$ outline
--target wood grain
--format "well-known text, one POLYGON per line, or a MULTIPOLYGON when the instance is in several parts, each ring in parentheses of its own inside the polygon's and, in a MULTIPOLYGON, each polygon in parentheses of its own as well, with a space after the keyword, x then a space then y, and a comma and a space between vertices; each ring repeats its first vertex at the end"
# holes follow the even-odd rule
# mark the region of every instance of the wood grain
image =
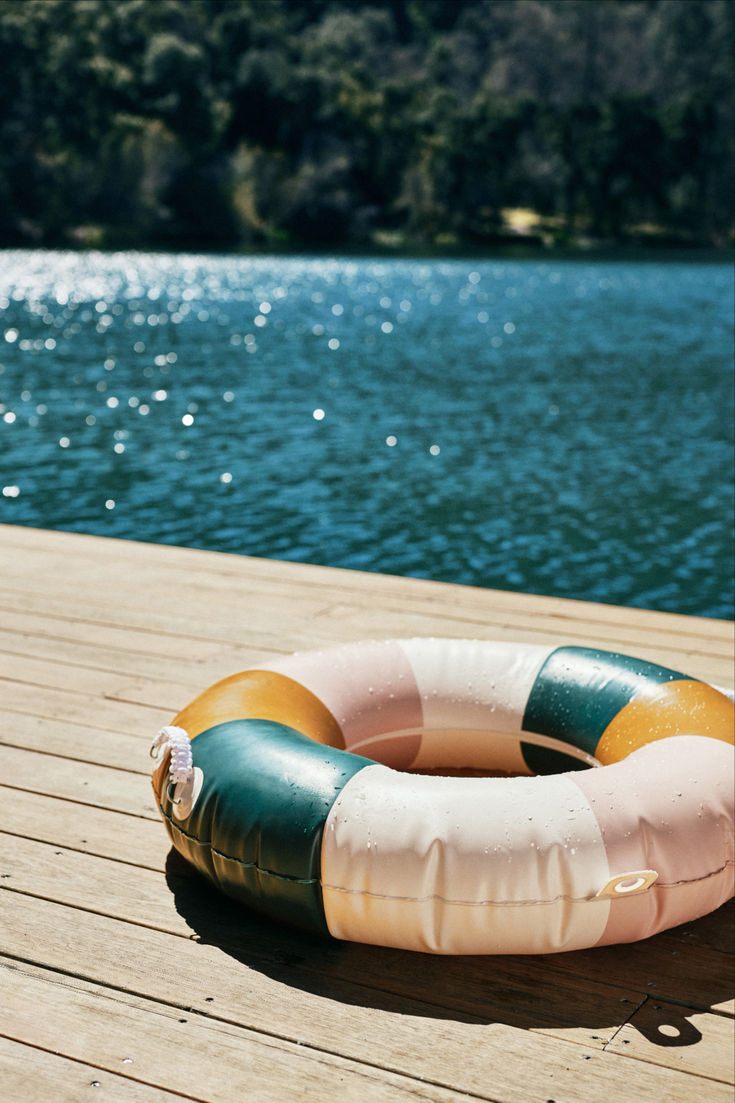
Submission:
POLYGON ((588 1103, 592 1099, 730 1102, 733 1089, 733 906, 639 944, 532 958, 448 958, 324 941, 269 923, 223 899, 171 852, 149 785, 148 740, 180 707, 211 682, 276 653, 375 637, 429 635, 597 645, 652 659, 722 685, 733 685, 733 625, 693 618, 203 552, 0 526, 0 984, 0 1071, 3 1101, 102 1099, 170 1103, 175 1099, 280 1101, 290 1099, 401 1103, 405 1100, 588 1103))

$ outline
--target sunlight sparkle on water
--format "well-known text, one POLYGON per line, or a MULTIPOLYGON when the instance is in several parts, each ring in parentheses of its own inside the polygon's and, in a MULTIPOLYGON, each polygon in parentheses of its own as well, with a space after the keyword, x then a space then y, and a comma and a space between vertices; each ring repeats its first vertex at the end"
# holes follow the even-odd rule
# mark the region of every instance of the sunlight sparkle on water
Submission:
POLYGON ((728 264, 618 261, 412 260, 78 253, 6 250, 0 268, 0 521, 202 546, 513 589, 719 616, 732 616, 731 486, 733 444, 731 371, 733 274, 728 264), (312 406, 328 387, 328 408, 312 406), (228 492, 211 495, 212 481, 228 492))

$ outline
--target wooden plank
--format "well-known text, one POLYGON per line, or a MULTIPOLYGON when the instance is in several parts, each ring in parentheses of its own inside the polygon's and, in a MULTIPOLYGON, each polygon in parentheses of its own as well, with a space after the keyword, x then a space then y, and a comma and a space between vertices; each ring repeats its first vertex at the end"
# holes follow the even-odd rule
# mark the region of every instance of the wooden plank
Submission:
POLYGON ((144 776, 120 770, 111 770, 97 765, 39 754, 16 748, 0 745, 0 776, 6 786, 31 792, 45 793, 68 800, 116 811, 123 811, 130 815, 159 820, 152 790, 144 776))
POLYGON ((28 690, 37 690, 44 700, 50 699, 49 690, 55 690, 64 695, 72 694, 101 698, 107 701, 145 705, 170 712, 182 707, 175 702, 185 703, 209 684, 208 678, 200 673, 196 676, 175 683, 147 677, 134 678, 74 664, 65 663, 59 660, 42 660, 13 655, 3 657, 1 684, 10 683, 3 691, 3 697, 7 695, 11 703, 17 701, 18 691, 15 686, 21 686, 20 694, 28 690))
POLYGON ((681 934, 682 940, 687 947, 704 945, 716 949, 730 960, 728 965, 723 960, 723 970, 731 972, 735 965, 735 899, 731 899, 719 909, 691 923, 686 924, 677 929, 681 934))
POLYGON ((190 938, 194 931, 174 908, 171 894, 160 875, 144 868, 97 857, 91 854, 0 832, 0 876, 6 889, 51 900, 76 908, 190 938), (114 892, 106 891, 108 885, 114 885, 114 892))
MULTIPOLYGON (((332 635, 340 635, 338 622, 345 617, 354 618, 357 606, 362 621, 368 613, 379 616, 383 607, 400 615, 401 635, 406 633, 406 619, 417 615, 446 621, 449 607, 455 622, 485 627, 477 634, 488 639, 487 616, 493 617, 497 628, 507 628, 509 616, 516 631, 523 625, 538 636, 540 624, 548 623, 558 638, 566 628, 575 643, 577 634, 600 643, 600 635, 612 630, 611 645, 624 636, 627 646, 639 634, 641 643, 665 649, 676 646, 680 636, 688 641, 694 659, 702 647, 721 657, 729 655, 731 641, 727 623, 640 610, 621 610, 615 607, 470 588, 413 579, 401 579, 323 568, 255 560, 212 553, 125 543, 126 560, 134 559, 139 570, 151 571, 148 588, 154 600, 161 600, 167 610, 176 613, 176 624, 180 626, 182 609, 175 603, 176 587, 171 584, 172 567, 187 572, 187 605, 217 606, 217 596, 231 607, 248 607, 257 614, 260 581, 265 574, 269 583, 269 600, 276 607, 281 599, 291 601, 294 591, 294 577, 298 577, 298 597, 309 616, 319 619, 319 605, 323 606, 323 614, 332 620, 332 635), (194 562, 201 563, 201 576, 193 584, 190 571, 194 562), (320 594, 315 604, 307 597, 311 592, 320 594)), ((110 604, 109 584, 103 571, 100 583, 101 600, 110 604)), ((82 583, 82 573, 89 593, 89 572, 81 562, 77 569, 82 583)), ((383 620, 378 634, 395 634, 383 620)), ((65 540, 81 540, 66 534, 53 534, 65 540)), ((98 552, 102 556, 107 550, 103 540, 98 552)))
POLYGON ((83 610, 78 610, 76 618, 54 617, 43 611, 33 612, 25 605, 21 610, 4 609, 2 616, 2 649, 18 653, 28 647, 68 648, 81 659, 89 659, 92 666, 102 663, 105 670, 109 663, 166 660, 177 667, 202 664, 221 652, 221 644, 197 640, 197 654, 192 654, 192 637, 158 634, 145 628, 134 629, 112 624, 99 625, 83 617, 83 610))
MULTIPOLYGON (((182 667, 163 661, 161 671, 154 657, 146 664, 126 664, 136 668, 123 675, 111 659, 105 664, 92 666, 78 662, 65 662, 60 652, 44 658, 6 652, 0 655, 0 674, 5 679, 41 688, 54 688, 85 694, 101 694, 104 698, 152 705, 167 703, 169 708, 176 707, 172 702, 185 702, 212 682, 254 662, 263 661, 265 649, 245 651, 231 643, 232 651, 219 654, 204 667, 192 661, 182 667)), ((664 647, 628 647, 628 652, 653 661, 661 661, 686 667, 685 672, 728 687, 733 677, 728 657, 677 650, 675 658, 666 655, 664 647)), ((408 628, 404 619, 392 618, 384 613, 366 612, 361 621, 361 636, 380 638, 414 633, 415 625, 408 628)), ((269 604, 266 639, 272 650, 284 652, 301 647, 317 647, 336 642, 330 637, 326 642, 321 631, 311 629, 306 641, 291 639, 287 646, 282 632, 274 636, 274 612, 269 604)), ((529 632, 499 630, 492 633, 486 623, 477 637, 516 640, 523 642, 549 642, 549 634, 535 629, 529 632)), ((435 618, 417 634, 438 634, 457 635, 456 622, 448 630, 444 621, 438 625, 435 618)), ((606 645, 599 630, 594 639, 565 636, 565 642, 606 645)), ((192 658, 196 657, 198 644, 193 641, 190 647, 192 658)), ((213 613, 210 608, 205 620, 211 629, 213 613)), ((248 629, 252 636, 255 629, 251 622, 248 629)))
POLYGON ((84 725, 101 727, 108 730, 136 734, 149 739, 172 715, 169 707, 154 708, 140 704, 109 698, 103 698, 61 689, 48 688, 0 680, 4 712, 19 712, 51 720, 59 720, 84 725))
POLYGON ((184 686, 194 679, 203 676, 200 663, 168 659, 164 650, 160 656, 132 652, 124 653, 91 645, 84 646, 39 636, 0 631, 0 670, 2 678, 33 684, 80 688, 86 692, 107 694, 109 686, 149 677, 153 670, 159 678, 175 681, 178 677, 184 686))
MULTIPOLYGON (((260 663, 272 656, 290 652, 283 639, 266 641, 271 645, 248 648, 235 643, 208 643, 213 653, 205 659, 199 655, 207 649, 189 637, 177 637, 190 653, 188 659, 173 659, 168 656, 165 642, 159 636, 161 650, 157 653, 119 651, 90 644, 84 646, 50 637, 5 633, 8 640, 6 649, 0 652, 0 677, 45 688, 79 688, 85 670, 93 670, 93 676, 112 674, 106 697, 155 706, 190 700, 198 692, 222 678, 260 663), (13 638, 18 642, 14 648, 10 642, 13 638), (83 668, 78 675, 75 667, 83 668)), ((667 657, 661 648, 641 650, 640 657, 686 668, 685 672, 726 687, 732 679, 729 659, 712 656, 705 657, 674 651, 667 657)), ((381 625, 381 630, 369 632, 364 618, 359 635, 380 638, 410 634, 404 621, 381 625)), ((486 629, 482 634, 487 638, 524 642, 519 631, 493 632, 486 629)), ((453 626, 433 622, 433 635, 460 636, 453 626)), ((525 642, 550 642, 536 631, 527 635, 525 642)), ((599 636, 595 641, 565 638, 565 642, 601 643, 599 636)), ((106 628, 91 624, 91 628, 104 635, 106 628)), ((325 642, 311 637, 309 647, 325 642)))
MULTIPOLYGON (((242 646, 247 642, 259 652, 284 652, 330 645, 354 639, 356 634, 346 625, 340 633, 335 627, 312 615, 296 595, 285 599, 279 611, 269 600, 267 609, 256 593, 252 601, 231 598, 229 610, 224 607, 220 611, 210 603, 202 601, 199 613, 189 601, 185 608, 158 611, 142 604, 126 608, 109 600, 103 604, 93 605, 88 601, 85 605, 85 619, 99 628, 113 624, 137 631, 147 626, 156 636, 186 637, 192 641, 192 657, 198 656, 198 643, 242 646), (247 626, 234 618, 232 609, 239 604, 248 618, 247 626), (298 618, 295 614, 295 601, 298 606, 298 618)), ((74 615, 70 600, 62 596, 53 597, 46 601, 16 590, 0 593, 0 610, 9 609, 14 612, 40 609, 63 620, 74 615)), ((403 635, 420 634, 407 623, 403 635)))
POLYGON ((179 1103, 188 1096, 163 1090, 99 1068, 84 1061, 71 1060, 54 1052, 48 1052, 36 1046, 18 1043, 0 1035, 0 1079, 4 1103, 32 1103, 43 1100, 51 1100, 55 1103, 79 1103, 83 1099, 99 1099, 111 1103, 179 1103))
MULTIPOLYGON (((732 687, 732 666, 728 656, 701 649, 696 639, 682 641, 687 646, 672 646, 672 637, 647 637, 636 643, 631 632, 626 640, 606 632, 603 619, 577 633, 572 625, 554 625, 541 614, 530 614, 527 627, 517 615, 506 622, 494 616, 486 593, 478 590, 479 619, 463 619, 455 612, 451 618, 435 613, 429 616, 406 612, 394 613, 379 608, 379 595, 374 595, 371 605, 344 622, 315 615, 298 605, 295 594, 283 601, 286 607, 276 608, 270 600, 267 605, 255 595, 249 602, 231 596, 228 609, 204 603, 199 614, 191 603, 185 614, 157 613, 152 609, 88 608, 90 618, 97 629, 115 620, 137 631, 145 623, 158 633, 192 638, 191 658, 198 656, 197 634, 204 643, 242 649, 246 633, 252 657, 330 646, 356 639, 419 635, 481 638, 536 643, 562 643, 604 647, 667 665, 714 684, 732 687), (242 601, 242 607, 250 609, 247 630, 233 619, 232 608, 242 601)), ((221 673, 210 671, 208 681, 247 665, 237 655, 235 661, 223 662, 221 673)), ((15 592, 7 599, 0 598, 0 605, 11 605, 17 610, 28 604, 28 598, 15 592)), ((61 600, 52 602, 58 616, 68 615, 61 600)))
MULTIPOLYGON (((56 892, 55 879, 69 866, 59 862, 59 849, 70 849, 167 874, 170 885, 117 866, 114 877, 128 896, 135 897, 142 886, 142 900, 154 898, 166 930, 190 937, 192 930, 208 940, 237 945, 248 920, 241 910, 207 887, 171 849, 162 824, 18 791, 1 790, 0 827, 9 833, 51 844, 52 854, 30 848, 21 841, 8 847, 8 860, 23 879, 6 882, 24 890, 99 910, 96 900, 99 882, 112 879, 104 866, 88 866, 77 858, 78 878, 92 878, 86 889, 86 904, 79 895, 70 897, 68 879, 62 876, 62 893, 56 892), (170 896, 174 882, 177 916, 171 924, 170 896)), ((631 1008, 652 995, 702 1009, 735 1015, 732 993, 735 983, 732 956, 734 906, 731 902, 714 915, 624 948, 607 947, 536 958, 532 962, 546 974, 566 973, 563 985, 613 982, 623 990, 618 997, 631 1008), (709 933, 707 938, 696 937, 699 929, 709 933)), ((399 955, 392 965, 388 985, 395 994, 419 994, 430 1003, 435 992, 450 989, 457 1010, 473 1011, 477 1000, 476 985, 485 983, 490 965, 486 962, 476 963, 469 979, 466 960, 423 957, 421 977, 416 979, 412 955, 399 955)), ((523 978, 529 969, 526 960, 505 958, 491 962, 496 983, 504 976, 523 978)), ((369 973, 370 949, 353 950, 350 969, 369 973)), ((148 923, 153 913, 146 904, 141 922, 148 923)), ((275 946, 269 935, 267 953, 275 946)))
POLYGON ((657 999, 650 998, 639 1008, 608 1045, 608 1050, 624 1053, 628 1056, 718 1080, 728 1084, 735 1084, 735 1053, 732 1024, 728 1019, 657 999))
MULTIPOLYGON (((446 583, 384 575, 367 575, 361 572, 169 546, 150 545, 132 541, 113 541, 98 537, 0 525, 0 549, 7 548, 9 569, 19 562, 12 549, 21 550, 25 562, 30 554, 49 567, 61 563, 65 571, 88 577, 90 572, 118 571, 121 562, 135 567, 137 579, 139 570, 159 570, 164 589, 176 589, 176 576, 185 575, 180 584, 197 595, 204 587, 223 584, 231 591, 232 585, 247 580, 258 585, 265 581, 270 591, 278 594, 280 585, 303 592, 318 591, 354 606, 377 591, 396 608, 411 607, 419 594, 430 603, 446 608, 476 610, 478 594, 489 596, 494 607, 564 620, 578 619, 594 625, 601 621, 620 624, 626 632, 639 625, 671 634, 679 633, 729 640, 728 624, 722 621, 541 596, 459 587, 446 583)), ((39 571, 39 585, 50 572, 39 571)))
POLYGON ((24 655, 6 653, 2 654, 0 661, 1 676, 3 681, 16 682, 33 686, 63 689, 68 692, 105 697, 114 697, 116 689, 123 681, 118 672, 110 672, 82 665, 65 663, 59 655, 52 659, 41 659, 24 655))
POLYGON ((633 988, 642 996, 671 1001, 706 1011, 713 1010, 730 1017, 735 1016, 735 968, 733 960, 735 902, 730 901, 714 914, 639 942, 623 946, 603 947, 554 956, 552 968, 571 972, 598 981, 612 977, 619 983, 633 988), (699 935, 700 928, 708 937, 699 935))
MULTIPOLYGON (((171 847, 169 839, 160 821, 100 808, 33 792, 0 786, 0 830, 21 840, 34 840, 52 845, 56 849, 65 849, 107 858, 163 873, 171 847)), ((9 850, 14 856, 20 843, 10 842, 9 850)))
POLYGON ((732 624, 294 564, 0 526, 0 691, 4 704, 0 754, 0 827, 4 827, 1 943, 10 956, 27 962, 0 1019, 0 1031, 17 1030, 23 1055, 37 1055, 42 1097, 64 1098, 66 1069, 96 1068, 122 1091, 178 1092, 168 1043, 155 1052, 156 1027, 169 1030, 172 1049, 193 1020, 192 1063, 203 1098, 294 1098, 301 1075, 311 1098, 328 1098, 334 1084, 348 1097, 527 1100, 732 1099, 733 902, 716 913, 638 944, 535 958, 445 958, 316 940, 259 919, 221 897, 171 852, 148 785, 148 741, 162 723, 204 686, 273 653, 388 635, 443 635, 600 645, 652 659, 724 685, 732 685, 732 624), (144 1077, 115 1063, 114 1045, 126 1037, 140 1040, 144 1077), (238 1090, 217 1074, 219 1053, 238 1070, 238 1090), (49 1059, 59 1071, 59 1091, 46 1071, 49 1059), (306 1051, 311 1061, 300 1074, 298 1060, 306 1051))
MULTIPOLYGON (((12 847, 6 845, 0 863, 0 874, 5 888, 96 914, 190 939, 202 930, 199 907, 201 883, 181 880, 178 863, 173 863, 167 876, 168 886, 156 873, 30 840, 14 838, 12 847), (102 886, 115 883, 115 896, 100 890, 102 886), (192 892, 198 897, 191 909, 192 892)), ((553 996, 546 1003, 543 1023, 537 1029, 554 1032, 565 1019, 567 1005, 589 1004, 596 1014, 614 1024, 623 1012, 627 1013, 645 997, 618 986, 602 983, 582 993, 577 977, 558 975, 553 996)), ((478 1014, 478 1003, 482 1003, 482 1014, 497 1016, 509 1000, 515 1010, 537 1015, 537 990, 528 976, 525 962, 514 960, 497 965, 492 971, 502 980, 505 995, 500 1006, 467 983, 465 962, 458 971, 459 991, 451 994, 451 1007, 458 1012, 478 1014)), ((442 989, 417 983, 413 975, 413 954, 392 954, 394 970, 403 975, 397 986, 394 979, 387 985, 394 994, 435 1004, 442 989)), ((349 956, 349 967, 338 966, 332 978, 349 987, 356 982, 378 987, 382 984, 375 972, 376 953, 367 954, 343 945, 343 957, 349 956)), ((229 928, 229 945, 235 947, 240 943, 243 930, 264 925, 245 913, 227 909, 234 922, 229 928)), ((267 954, 261 945, 252 949, 252 960, 267 962, 267 954)), ((215 904, 214 916, 226 905, 207 892, 210 905, 215 904)), ((307 960, 296 973, 312 974, 312 969, 307 960)), ((289 938, 291 932, 281 931, 277 938, 289 938)), ((297 935, 293 944, 300 947, 303 942, 297 935)), ((326 942, 324 952, 335 947, 326 942)), ((454 972, 451 959, 446 968, 454 972)), ((569 1036, 565 1027, 559 1036, 569 1036)))
MULTIPOLYGON (((196 878, 191 878, 182 862, 167 863, 167 886, 155 872, 50 845, 17 837, 0 860, 0 871, 5 887, 77 908, 189 938, 217 924, 217 941, 224 946, 222 912, 228 912, 227 945, 237 946, 250 919, 240 908, 229 907, 196 878), (208 900, 212 917, 202 919, 201 900, 208 900), (100 891, 100 885, 115 884, 115 897, 100 891)), ((613 1022, 623 1011, 623 1018, 648 997, 650 989, 641 986, 641 977, 627 990, 617 977, 613 986, 605 975, 596 976, 591 986, 589 972, 575 973, 563 967, 555 978, 553 999, 547 998, 546 1023, 537 1028, 555 1033, 569 1003, 579 1005, 593 999, 613 1022)), ((427 965, 429 975, 416 980, 412 954, 395 954, 388 988, 396 995, 419 997, 429 1003, 435 1002, 448 976, 454 974, 451 1001, 453 1010, 476 1015, 480 1002, 483 1015, 490 1013, 487 1002, 467 976, 467 962, 445 959, 437 969, 427 965)), ((508 958, 491 964, 496 985, 501 981, 516 1011, 522 1007, 528 1012, 535 1010, 538 995, 524 959, 508 958)), ((377 985, 374 970, 375 951, 357 950, 351 954, 348 970, 339 969, 340 978, 348 984, 352 979, 377 985)), ((711 975, 699 984, 699 992, 723 992, 711 975)), ((487 962, 475 967, 481 977, 487 972, 487 962)), ((262 946, 253 952, 258 960, 264 952, 262 946)), ((492 1007, 493 1016, 501 1013, 499 1007, 492 1007)), ((211 941, 211 930, 204 937, 211 941)))
MULTIPOLYGON (((1 892, 0 905, 8 921, 9 955, 26 961, 29 949, 34 965, 182 1010, 185 1016, 202 1015, 289 1043, 421 1082, 422 1092, 444 1088, 500 1103, 556 1098, 587 1103, 591 1076, 601 1097, 631 1103, 655 1094, 674 1103, 687 1103, 701 1090, 713 1101, 728 1100, 731 1089, 709 1078, 696 1077, 634 1059, 507 1024, 502 1017, 476 1018, 442 1011, 438 1006, 390 996, 376 990, 343 983, 330 974, 328 954, 308 985, 288 961, 273 961, 267 966, 249 966, 247 944, 234 956, 204 943, 197 943, 7 892, 1 892)), ((567 1007, 567 1018, 583 1030, 590 1021, 591 1008, 567 1007)))
MULTIPOLYGON (((27 656, 37 660, 66 663, 124 676, 128 680, 149 678, 154 672, 156 677, 188 687, 198 682, 209 684, 221 676, 222 671, 232 672, 253 665, 262 659, 262 652, 233 644, 205 643, 186 637, 163 637, 150 635, 149 649, 126 647, 113 647, 110 640, 100 643, 93 642, 93 637, 98 634, 103 640, 109 630, 104 627, 75 622, 76 632, 63 635, 43 618, 35 618, 30 614, 16 614, 5 612, 2 619, 7 629, 0 629, 0 671, 5 673, 5 655, 27 656), (170 642, 176 639, 185 655, 176 656, 170 642), (41 621, 47 630, 32 631, 32 625, 41 621), (17 619, 19 625, 13 630, 7 627, 8 620, 17 619), (90 639, 84 639, 88 631, 90 639)), ((28 681, 26 673, 21 667, 19 680, 28 681)), ((70 621, 56 621, 59 625, 68 626, 70 621)))
MULTIPOLYGON (((151 587, 158 598, 127 605, 111 598, 109 580, 96 593, 87 585, 83 617, 93 625, 124 624, 128 630, 139 632, 144 625, 162 637, 187 635, 208 645, 219 642, 242 646, 246 641, 264 650, 287 651, 307 647, 325 646, 351 639, 440 634, 533 642, 561 642, 596 645, 652 657, 654 649, 662 661, 676 652, 693 675, 710 678, 713 663, 722 676, 733 675, 721 662, 728 659, 730 646, 726 632, 677 634, 668 623, 669 614, 653 614, 662 620, 648 627, 638 610, 628 610, 632 622, 623 634, 610 607, 600 605, 596 619, 550 613, 543 606, 553 599, 539 599, 539 608, 526 608, 525 595, 510 595, 515 607, 505 608, 495 591, 471 590, 474 600, 467 608, 446 593, 444 607, 421 591, 442 585, 421 580, 397 580, 420 587, 412 601, 393 607, 392 595, 383 594, 383 576, 364 576, 359 602, 310 602, 294 584, 280 578, 284 593, 278 596, 270 585, 266 615, 260 585, 197 595, 188 591, 184 606, 172 592, 151 587), (232 612, 238 609, 247 610, 247 628, 232 612), (296 599, 301 615, 299 623, 293 623, 293 604, 296 599)), ((36 593, 22 593, 17 586, 11 590, 0 589, 0 606, 18 614, 22 610, 65 618, 81 617, 76 601, 55 591, 42 600, 36 593)), ((725 623, 704 621, 704 625, 725 623)), ((504 604, 509 595, 501 595, 504 604)))
MULTIPOLYGON (((564 620, 579 619, 595 626, 600 621, 622 625, 626 634, 638 625, 673 635, 680 631, 687 636, 697 635, 727 641, 729 637, 728 622, 540 596, 453 586, 446 583, 384 575, 367 575, 361 572, 177 547, 145 544, 133 541, 111 541, 106 538, 0 525, 0 548, 16 549, 63 565, 65 571, 76 571, 88 577, 91 563, 97 569, 118 568, 121 560, 140 569, 160 569, 170 581, 179 572, 186 576, 186 589, 196 593, 222 578, 228 588, 242 580, 260 583, 265 579, 271 592, 276 592, 279 582, 302 593, 316 590, 348 600, 352 607, 372 592, 380 592, 396 607, 412 606, 418 594, 445 608, 476 610, 478 594, 489 596, 494 607, 564 620)), ((8 558, 11 566, 18 560, 10 554, 8 558)))
POLYGON ((157 729, 137 734, 110 730, 18 712, 6 712, 0 745, 42 753, 149 775, 151 763, 148 753, 151 738, 157 729))
MULTIPOLYGON (((33 708, 45 715, 51 712, 69 716, 78 702, 70 702, 66 694, 98 695, 109 701, 117 702, 122 708, 104 710, 118 717, 126 704, 160 710, 158 717, 173 715, 194 697, 216 681, 236 672, 243 665, 227 655, 209 664, 207 670, 186 671, 171 681, 158 676, 155 664, 151 664, 152 676, 132 678, 53 660, 28 660, 23 656, 13 656, 3 664, 3 677, 10 679, 10 684, 3 687, 3 694, 13 711, 25 711, 33 708), (60 692, 58 698, 53 696, 52 690, 60 692)), ((727 679, 716 677, 723 663, 708 663, 708 676, 711 681, 721 684, 727 679)), ((260 652, 252 656, 254 665, 266 657, 260 652)))
MULTIPOLYGON (((457 1103, 465 1097, 456 1092, 370 1067, 369 1063, 351 1062, 333 1054, 246 1029, 207 1016, 109 990, 73 977, 61 977, 48 971, 7 961, 1 963, 4 1005, 12 1016, 13 1036, 80 1061, 89 1062, 107 1075, 125 1073, 132 1089, 133 1080, 182 1093, 176 1096, 208 1101, 257 1099, 263 1103, 283 1103, 284 1097, 362 1103, 366 1098, 384 1103, 414 1103, 418 1098, 439 1103, 457 1103)), ((41 1097, 33 1093, 23 1101, 41 1097)), ((102 1085, 102 1076, 93 1076, 102 1085)))
POLYGON ((115 699, 150 708, 165 708, 169 720, 195 697, 215 682, 238 671, 230 666, 217 672, 211 682, 205 677, 190 681, 187 686, 180 682, 171 682, 149 678, 144 680, 126 683, 118 687, 115 699))

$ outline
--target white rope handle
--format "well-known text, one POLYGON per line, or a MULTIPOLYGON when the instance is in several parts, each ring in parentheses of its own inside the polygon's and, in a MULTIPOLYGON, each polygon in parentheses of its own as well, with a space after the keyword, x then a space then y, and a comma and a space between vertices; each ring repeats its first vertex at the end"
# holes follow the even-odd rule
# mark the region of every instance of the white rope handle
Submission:
POLYGON ((153 741, 150 751, 151 757, 157 760, 170 749, 170 754, 168 774, 165 795, 170 802, 173 816, 176 820, 184 820, 190 815, 201 791, 203 780, 202 769, 193 766, 191 744, 188 734, 184 729, 171 725, 161 729, 153 741))
POLYGON ((160 749, 166 744, 170 747, 171 755, 169 765, 169 785, 175 785, 189 781, 193 774, 192 756, 190 738, 184 729, 171 725, 162 728, 153 741, 151 748, 151 756, 158 760, 160 756, 160 749))

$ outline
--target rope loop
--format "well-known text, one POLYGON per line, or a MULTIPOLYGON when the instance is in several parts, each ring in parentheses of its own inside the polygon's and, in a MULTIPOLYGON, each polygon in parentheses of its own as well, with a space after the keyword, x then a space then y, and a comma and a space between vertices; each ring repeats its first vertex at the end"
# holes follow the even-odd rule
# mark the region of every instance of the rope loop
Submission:
POLYGON ((155 761, 170 752, 167 782, 165 788, 165 799, 170 802, 174 818, 181 821, 189 816, 200 793, 203 781, 202 769, 193 766, 193 759, 189 735, 184 729, 171 725, 161 729, 154 739, 150 751, 151 756, 155 761))
POLYGON ((191 745, 188 733, 181 728, 173 726, 166 726, 159 731, 153 742, 151 748, 151 756, 156 759, 160 758, 161 748, 167 744, 170 749, 171 755, 169 765, 169 785, 175 785, 189 781, 193 773, 191 745))

